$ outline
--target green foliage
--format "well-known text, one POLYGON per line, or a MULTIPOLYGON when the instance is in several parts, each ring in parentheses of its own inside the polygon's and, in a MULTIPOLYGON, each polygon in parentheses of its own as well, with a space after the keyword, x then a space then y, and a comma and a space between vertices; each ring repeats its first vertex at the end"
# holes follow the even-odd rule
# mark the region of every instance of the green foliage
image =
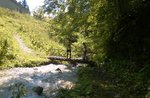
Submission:
POLYGON ((110 83, 111 79, 109 78, 111 78, 110 74, 106 73, 104 73, 101 69, 101 71, 94 68, 90 69, 92 68, 85 67, 87 68, 83 68, 79 69, 78 73, 79 77, 79 80, 76 87, 70 90, 64 89, 60 90, 58 94, 58 98, 115 98, 116 95, 117 97, 117 91, 115 87, 116 86, 110 83))
POLYGON ((50 0, 52 1, 49 0, 45 0, 44 3, 43 7, 44 7, 45 12, 46 12, 50 13, 54 15, 60 13, 58 12, 62 12, 65 11, 66 5, 67 7, 66 1, 62 0, 50 0))
POLYGON ((61 89, 58 94, 57 97, 58 98, 135 98, 137 97, 144 98, 146 93, 147 93, 147 88, 146 90, 147 85, 146 81, 142 81, 145 80, 145 79, 141 73, 135 73, 129 74, 129 72, 125 72, 125 70, 121 69, 121 71, 119 70, 121 72, 116 72, 112 71, 112 72, 105 70, 105 68, 102 68, 102 67, 98 69, 97 67, 94 68, 88 67, 84 68, 82 68, 78 70, 79 81, 77 83, 76 87, 70 90, 68 89, 61 89), (136 78, 135 76, 136 74, 136 78))
POLYGON ((11 50, 12 47, 9 45, 11 43, 8 43, 9 41, 8 42, 6 38, 5 40, 1 40, 1 45, 0 49, 1 47, 0 52, 0 64, 4 63, 6 60, 11 60, 15 59, 15 55, 11 54, 12 51, 11 50))
POLYGON ((64 47, 55 40, 55 36, 50 36, 51 34, 48 27, 49 25, 47 21, 43 21, 37 20, 32 17, 28 15, 20 14, 16 12, 12 12, 12 11, 1 8, 0 9, 0 14, 1 12, 0 19, 0 69, 5 68, 11 67, 28 66, 28 67, 35 66, 43 62, 45 62, 48 60, 44 57, 51 55, 64 55, 64 47), (15 37, 16 35, 20 36, 20 37, 29 48, 33 49, 33 53, 27 53, 21 49, 21 48, 15 37))
POLYGON ((26 92, 26 89, 24 84, 20 83, 16 83, 16 84, 10 86, 11 94, 11 98, 22 98, 20 97, 25 96, 26 92))
POLYGON ((44 11, 43 7, 39 6, 41 7, 39 7, 33 11, 33 17, 34 17, 41 20, 44 19, 44 11))
MULTIPOLYGON (((81 50, 82 44, 85 41, 88 45, 89 50, 94 53, 89 58, 97 63, 97 67, 103 66, 105 70, 111 73, 114 77, 119 79, 119 83, 115 86, 118 88, 118 91, 113 91, 121 94, 117 96, 131 98, 139 96, 141 98, 142 98, 146 95, 149 84, 148 85, 149 80, 149 76, 148 72, 150 71, 149 63, 150 49, 150 45, 149 41, 150 35, 149 36, 150 18, 149 20, 150 14, 150 4, 149 0, 85 0, 69 0, 71 1, 66 1, 67 5, 65 6, 68 11, 63 11, 58 12, 56 18, 55 16, 54 21, 57 25, 54 31, 59 33, 60 42, 66 44, 65 40, 68 38, 74 38, 76 35, 76 42, 73 43, 75 50, 81 50)), ((86 86, 90 88, 93 82, 90 82, 88 86, 86 86)), ((83 92, 86 97, 87 93, 83 92)), ((89 78, 84 80, 89 81, 89 78)), ((56 5, 57 7, 57 3, 53 3, 56 5)), ((87 87, 82 85, 81 87, 87 87)), ((98 88, 102 88, 99 85, 98 88)), ((78 55, 77 51, 75 54, 78 55)), ((92 89, 91 92, 95 90, 92 89)), ((54 0, 52 1, 58 1, 54 0)), ((100 80, 95 80, 98 81, 100 80)), ((110 97, 105 97, 108 98, 110 97)), ((85 82, 86 85, 86 81, 85 82)))

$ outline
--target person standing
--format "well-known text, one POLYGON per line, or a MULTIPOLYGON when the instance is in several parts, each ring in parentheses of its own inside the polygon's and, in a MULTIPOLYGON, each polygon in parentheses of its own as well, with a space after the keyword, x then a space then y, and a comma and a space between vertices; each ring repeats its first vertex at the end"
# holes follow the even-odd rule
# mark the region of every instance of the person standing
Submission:
POLYGON ((86 43, 83 43, 83 60, 87 60, 87 47, 86 43))
POLYGON ((68 40, 67 47, 67 59, 71 59, 71 42, 72 41, 68 40))

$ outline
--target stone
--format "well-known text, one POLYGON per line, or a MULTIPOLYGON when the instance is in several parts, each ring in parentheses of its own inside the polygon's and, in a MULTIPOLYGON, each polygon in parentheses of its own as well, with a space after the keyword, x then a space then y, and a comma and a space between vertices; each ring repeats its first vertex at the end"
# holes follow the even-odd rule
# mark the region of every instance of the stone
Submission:
POLYGON ((33 90, 37 95, 42 95, 43 91, 43 87, 37 86, 38 87, 34 87, 33 90))
POLYGON ((57 72, 62 73, 61 69, 59 68, 58 68, 54 71, 59 71, 57 72))

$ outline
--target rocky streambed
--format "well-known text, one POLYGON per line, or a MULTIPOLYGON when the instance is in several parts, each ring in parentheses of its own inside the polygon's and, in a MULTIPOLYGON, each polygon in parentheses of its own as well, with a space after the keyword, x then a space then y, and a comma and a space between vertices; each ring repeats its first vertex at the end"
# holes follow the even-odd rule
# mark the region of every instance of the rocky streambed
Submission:
POLYGON ((8 70, 4 70, 0 71, 0 98, 16 98, 16 96, 22 96, 19 98, 55 98, 55 96, 60 88, 67 88, 69 89, 73 87, 77 81, 76 72, 77 69, 76 68, 68 69, 66 65, 60 65, 51 64, 47 65, 44 65, 39 67, 27 68, 13 68, 8 70))

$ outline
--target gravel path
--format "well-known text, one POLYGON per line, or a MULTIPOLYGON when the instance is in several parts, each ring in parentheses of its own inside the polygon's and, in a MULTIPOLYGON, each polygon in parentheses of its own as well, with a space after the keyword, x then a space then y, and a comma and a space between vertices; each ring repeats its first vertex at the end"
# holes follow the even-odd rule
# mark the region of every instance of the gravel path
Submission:
POLYGON ((28 53, 32 53, 33 51, 33 50, 26 46, 24 42, 19 35, 15 34, 14 37, 17 41, 18 42, 20 47, 24 52, 28 53))
POLYGON ((63 88, 69 88, 69 89, 73 87, 77 81, 76 74, 76 68, 72 69, 71 70, 67 68, 68 67, 64 65, 60 65, 48 64, 50 65, 39 66, 41 67, 25 68, 14 68, 7 70, 0 71, 0 96, 1 96, 0 98, 11 98, 11 95, 12 97, 14 93, 17 94, 18 92, 25 91, 27 95, 20 98, 46 98, 43 96, 47 96, 47 98, 54 98, 55 94, 57 93, 58 89, 63 88), (41 87, 43 88, 43 92, 42 95, 38 95, 35 91, 35 90, 33 89, 37 87, 41 87), (21 89, 21 86, 23 90, 16 90, 20 87, 21 89), (20 86, 19 85, 20 83, 20 86))

